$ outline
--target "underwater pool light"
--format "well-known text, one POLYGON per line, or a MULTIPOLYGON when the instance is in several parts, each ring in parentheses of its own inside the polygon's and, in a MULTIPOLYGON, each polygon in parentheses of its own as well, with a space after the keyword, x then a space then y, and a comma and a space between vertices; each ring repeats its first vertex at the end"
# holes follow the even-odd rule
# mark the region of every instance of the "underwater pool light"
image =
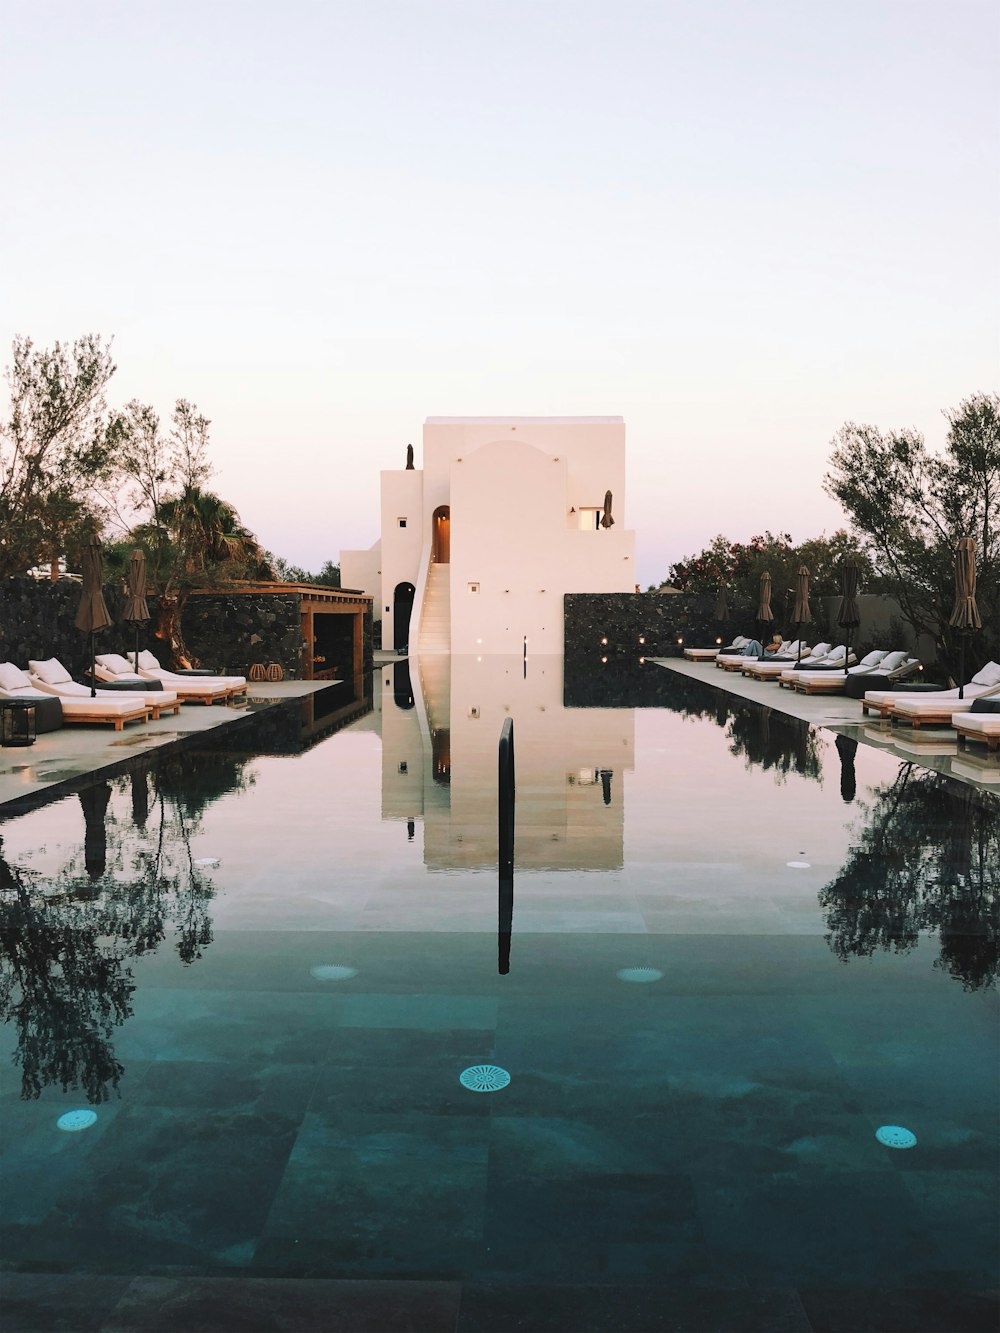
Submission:
POLYGON ((796 860, 787 862, 786 865, 790 868, 810 868, 811 864, 810 862, 796 860))
POLYGON ((511 1077, 508 1071, 496 1065, 484 1064, 469 1067, 460 1074, 459 1080, 463 1087, 471 1091, 479 1093, 492 1093, 504 1088, 511 1082, 511 1077))
POLYGON ((662 979, 664 972, 649 966, 640 966, 621 969, 615 974, 620 981, 631 983, 650 983, 662 979))
POLYGON ((884 1146, 896 1149, 908 1149, 916 1145, 917 1141, 916 1136, 909 1130, 900 1126, 886 1125, 881 1127, 876 1131, 875 1138, 884 1146))
POLYGON ((221 860, 217 857, 203 857, 194 860, 193 864, 197 867, 202 868, 218 868, 221 860))
POLYGON ((358 975, 357 969, 348 966, 331 964, 315 965, 310 970, 310 974, 316 979, 322 981, 335 981, 348 980, 358 975))
POLYGON ((57 1119, 57 1126, 60 1130, 68 1132, 79 1132, 92 1126, 97 1120, 96 1113, 88 1109, 78 1109, 64 1114, 57 1119))

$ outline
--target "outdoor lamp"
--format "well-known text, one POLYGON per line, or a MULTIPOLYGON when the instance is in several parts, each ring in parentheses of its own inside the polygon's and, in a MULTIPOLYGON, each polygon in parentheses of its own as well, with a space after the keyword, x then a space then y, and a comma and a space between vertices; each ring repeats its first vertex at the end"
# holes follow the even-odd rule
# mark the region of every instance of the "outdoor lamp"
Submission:
POLYGON ((24 747, 32 745, 36 739, 35 716, 35 706, 18 702, 4 704, 0 710, 0 744, 5 747, 24 747))

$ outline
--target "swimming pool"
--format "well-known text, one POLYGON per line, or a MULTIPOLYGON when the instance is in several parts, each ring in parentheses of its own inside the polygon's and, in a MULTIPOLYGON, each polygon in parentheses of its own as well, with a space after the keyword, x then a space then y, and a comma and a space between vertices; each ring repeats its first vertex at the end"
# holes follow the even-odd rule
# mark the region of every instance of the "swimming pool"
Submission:
POLYGON ((403 663, 377 671, 374 711, 297 754, 259 754, 247 732, 1 823, 5 1031, 0 1071, 4 1132, 2 1246, 7 1300, 37 1329, 72 1311, 80 1328, 194 1327, 271 1327, 281 1305, 291 1327, 482 1330, 994 1329, 997 1238, 997 904, 1000 893, 1000 814, 992 796, 689 681, 658 687, 658 708, 630 709, 602 682, 603 707, 566 707, 560 660, 440 659, 411 676, 403 663), (496 742, 504 717, 514 718, 517 771, 516 865, 509 975, 498 974, 496 742), (493 1092, 469 1091, 459 1076, 478 1065, 499 1066, 510 1081, 493 1092), (896 1125, 917 1137, 911 1148, 886 1146, 875 1133, 896 1125), (84 1109, 97 1115, 86 1128, 59 1129, 60 1116, 84 1109))

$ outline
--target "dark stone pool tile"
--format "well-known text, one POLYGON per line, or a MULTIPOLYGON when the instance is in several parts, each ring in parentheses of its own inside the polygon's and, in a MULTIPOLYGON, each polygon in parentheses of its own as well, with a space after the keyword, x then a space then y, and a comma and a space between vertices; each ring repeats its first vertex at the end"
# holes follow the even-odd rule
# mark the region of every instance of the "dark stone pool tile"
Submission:
POLYGON ((178 1061, 158 1060, 151 1064, 142 1083, 133 1093, 133 1101, 140 1104, 187 1109, 192 1112, 203 1110, 237 1112, 245 1114, 266 1115, 273 1112, 295 1121, 301 1120, 317 1083, 319 1065, 249 1064, 233 1061, 178 1061))
POLYGON ((168 1108, 130 1106, 91 1156, 89 1173, 61 1196, 47 1222, 70 1233, 92 1261, 131 1264, 133 1272, 166 1263, 243 1266, 249 1263, 291 1150, 298 1124, 278 1114, 255 1115, 239 1112, 196 1110, 186 1116, 168 1108))
POLYGON ((1000 1326, 1000 1299, 995 1291, 950 1290, 944 1283, 940 1289, 928 1289, 915 1284, 913 1288, 897 1289, 892 1287, 854 1288, 839 1287, 803 1288, 800 1294, 814 1333, 995 1333, 1000 1326))
POLYGON ((703 1236, 692 1182, 684 1176, 587 1174, 578 1178, 502 1180, 492 1171, 486 1208, 484 1274, 522 1276, 540 1280, 573 1282, 586 1274, 599 1281, 648 1276, 685 1264, 702 1244, 703 1236))
POLYGON ((404 1116, 370 1115, 327 1116, 308 1114, 266 1223, 265 1236, 269 1239, 330 1242, 330 1274, 450 1277, 467 1270, 481 1255, 483 1217, 487 1184, 488 1120, 477 1117, 418 1115, 404 1116))
POLYGON ((457 1333, 814 1333, 796 1290, 783 1289, 725 1291, 633 1284, 490 1284, 466 1284, 463 1288, 457 1333))
POLYGON ((0 1222, 9 1225, 29 1225, 41 1222, 62 1195, 73 1190, 78 1181, 86 1179, 93 1168, 91 1159, 101 1147, 105 1135, 111 1131, 123 1108, 117 1102, 89 1107, 85 1098, 70 1094, 55 1100, 5 1102, 0 1110, 4 1149, 0 1159, 0 1222), (97 1119, 91 1127, 77 1132, 66 1132, 58 1129, 57 1120, 64 1112, 86 1108, 96 1113, 97 1119))
MULTIPOLYGON (((997 1260, 1000 1255, 1000 1185, 991 1166, 997 1160, 995 1155, 978 1170, 913 1170, 905 1172, 905 1184, 927 1229, 933 1234, 938 1257, 936 1267, 963 1274, 965 1288, 991 1285, 997 1278, 997 1260)), ((912 1156, 913 1150, 892 1156, 912 1156)))
POLYGON ((745 1274, 751 1285, 830 1285, 850 1273, 860 1284, 875 1286, 890 1273, 895 1281, 918 1281, 936 1266, 937 1254, 934 1238, 897 1172, 826 1172, 802 1168, 780 1176, 696 1173, 694 1179, 706 1241, 730 1267, 745 1274))
POLYGON ((363 1111, 380 1114, 384 1113, 489 1116, 491 1097, 470 1092, 459 1082, 460 1073, 471 1065, 493 1062, 493 1033, 489 1031, 432 1031, 389 1029, 368 1030, 342 1029, 335 1037, 317 1080, 310 1110, 324 1115, 363 1111), (341 1034, 352 1039, 341 1043, 341 1034))
POLYGON ((239 1333, 368 1333, 455 1333, 460 1293, 458 1284, 399 1281, 187 1278, 136 1278, 125 1292, 112 1316, 101 1326, 101 1333, 239 1333))
POLYGON ((176 990, 154 989, 137 993, 134 1017, 124 1025, 117 1043, 119 1056, 127 1065, 131 1059, 181 1061, 234 1061, 250 1064, 309 1065, 322 1057, 338 1024, 335 996, 312 996, 306 1003, 301 995, 250 991, 176 990))
POLYGON ((130 1281, 129 1277, 80 1274, 28 1273, 0 1273, 0 1325, 6 1333, 100 1333, 108 1316, 115 1308, 130 1281))

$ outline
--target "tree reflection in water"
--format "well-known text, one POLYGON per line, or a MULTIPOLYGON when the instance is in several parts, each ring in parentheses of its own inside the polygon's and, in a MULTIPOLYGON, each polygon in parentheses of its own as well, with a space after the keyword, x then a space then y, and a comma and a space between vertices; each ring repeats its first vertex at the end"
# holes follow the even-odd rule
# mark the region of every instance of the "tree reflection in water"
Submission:
POLYGON ((168 758, 152 771, 152 799, 145 771, 110 784, 119 794, 131 787, 131 819, 120 821, 108 811, 108 784, 81 793, 86 831, 79 848, 52 875, 6 861, 0 848, 0 1019, 12 1022, 18 1037, 14 1061, 21 1067, 22 1098, 37 1098, 46 1086, 80 1089, 91 1103, 105 1102, 118 1087, 124 1070, 113 1047, 114 1029, 131 1016, 135 984, 129 961, 156 949, 171 932, 181 961, 189 966, 213 940, 209 907, 215 891, 209 876, 193 862, 191 841, 208 806, 225 793, 247 789, 255 781, 245 758, 211 751, 168 758))
POLYGON ((908 763, 901 766, 894 783, 876 790, 874 802, 865 805, 866 825, 839 875, 820 892, 819 902, 826 913, 830 948, 842 959, 872 956, 878 950, 906 953, 915 947, 921 932, 937 931, 940 939, 940 965, 967 990, 981 989, 997 980, 1000 895, 1000 803, 962 783, 908 763))

